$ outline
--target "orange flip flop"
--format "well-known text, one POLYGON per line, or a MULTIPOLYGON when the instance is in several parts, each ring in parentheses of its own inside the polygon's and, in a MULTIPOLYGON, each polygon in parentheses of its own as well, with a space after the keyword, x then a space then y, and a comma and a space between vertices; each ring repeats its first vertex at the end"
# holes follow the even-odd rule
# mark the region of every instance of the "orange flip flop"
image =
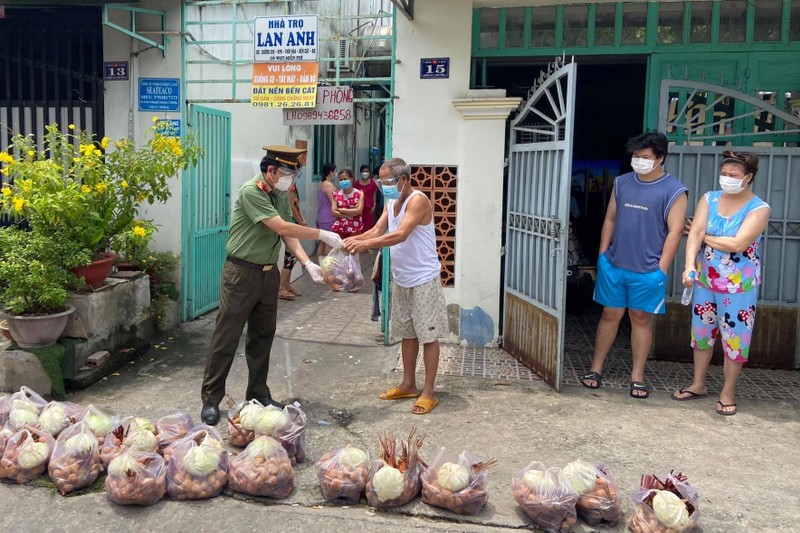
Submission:
POLYGON ((422 415, 430 413, 438 404, 438 399, 434 398, 419 398, 415 403, 412 409, 412 414, 422 415), (419 407, 423 409, 419 411, 414 410, 414 407, 419 407))
POLYGON ((402 391, 399 387, 394 387, 389 389, 380 395, 380 399, 387 400, 393 400, 411 398, 416 398, 420 396, 420 393, 409 393, 402 391))

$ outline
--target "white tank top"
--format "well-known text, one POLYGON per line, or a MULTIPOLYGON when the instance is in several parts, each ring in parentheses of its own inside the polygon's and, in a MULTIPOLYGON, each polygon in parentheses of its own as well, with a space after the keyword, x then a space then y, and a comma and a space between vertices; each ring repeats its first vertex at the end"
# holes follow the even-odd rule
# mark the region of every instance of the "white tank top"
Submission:
MULTIPOLYGON (((435 229, 432 215, 428 225, 417 225, 404 242, 390 247, 391 267, 393 277, 398 286, 406 288, 415 287, 440 277, 441 265, 437 251, 435 229)), ((424 193, 415 190, 402 206, 398 216, 394 216, 395 199, 387 202, 388 220, 388 231, 395 231, 400 225, 411 198, 415 195, 424 193)))

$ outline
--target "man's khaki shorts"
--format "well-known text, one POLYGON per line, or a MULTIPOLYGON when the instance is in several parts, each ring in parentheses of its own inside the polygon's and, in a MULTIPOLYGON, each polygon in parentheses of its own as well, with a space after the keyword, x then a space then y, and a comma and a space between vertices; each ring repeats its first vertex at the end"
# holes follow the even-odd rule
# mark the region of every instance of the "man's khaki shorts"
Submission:
POLYGON ((420 343, 425 344, 436 341, 440 337, 446 336, 448 329, 447 311, 443 289, 439 277, 421 285, 410 288, 401 287, 393 282, 392 291, 391 316, 391 326, 393 337, 403 339, 418 339, 420 343))

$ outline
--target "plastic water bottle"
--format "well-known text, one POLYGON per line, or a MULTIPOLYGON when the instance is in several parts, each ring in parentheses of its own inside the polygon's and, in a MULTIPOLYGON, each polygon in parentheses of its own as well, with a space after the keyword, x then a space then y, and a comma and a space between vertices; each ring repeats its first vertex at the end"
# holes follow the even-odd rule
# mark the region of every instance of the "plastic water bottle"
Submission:
MULTIPOLYGON (((691 304, 694 285, 693 283, 692 286, 684 288, 681 299, 681 303, 684 305, 688 305, 691 304)), ((689 276, 690 280, 694 281, 696 273, 692 271, 689 276)))

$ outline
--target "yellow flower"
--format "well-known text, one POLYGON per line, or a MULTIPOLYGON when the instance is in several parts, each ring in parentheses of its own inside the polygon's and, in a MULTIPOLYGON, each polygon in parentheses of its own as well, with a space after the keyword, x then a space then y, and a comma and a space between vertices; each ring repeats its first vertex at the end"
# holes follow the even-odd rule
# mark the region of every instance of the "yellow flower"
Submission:
POLYGON ((107 186, 106 183, 102 182, 100 182, 95 187, 98 193, 102 193, 106 190, 107 186))
POLYGON ((94 148, 92 152, 95 156, 99 156, 98 157, 102 155, 102 152, 98 149, 94 148))
POLYGON ((127 188, 128 186, 128 184, 126 180, 123 180, 120 184, 123 189, 127 188))
POLYGON ((84 193, 88 193, 92 191, 92 189, 91 187, 87 185, 83 185, 80 190, 84 193))
POLYGON ((14 202, 14 208, 17 212, 21 211, 25 203, 25 200, 21 198, 15 198, 13 202, 14 202))
POLYGON ((35 155, 35 151, 31 150, 27 152, 28 156, 33 157, 35 155))
POLYGON ((0 152, 0 162, 5 163, 13 163, 14 159, 11 155, 6 152, 0 152))
POLYGON ((12 190, 8 187, 3 187, 1 191, 4 196, 8 197, 12 195, 12 190))
POLYGON ((2 174, 8 176, 9 174, 9 167, 5 167, 2 169, 0 169, 0 174, 2 174))
POLYGON ((179 157, 183 155, 183 151, 181 147, 179 146, 173 146, 172 149, 173 154, 179 157))
POLYGON ((141 237, 147 236, 146 235, 146 230, 141 226, 134 226, 133 231, 134 235, 141 237))
POLYGON ((90 154, 94 147, 90 144, 84 144, 80 143, 79 148, 80 153, 88 155, 89 154, 90 154))
POLYGON ((159 119, 159 117, 157 116, 153 116, 151 120, 152 120, 153 123, 156 123, 159 119))
POLYGON ((75 157, 74 159, 73 157, 73 161, 74 163, 78 163, 80 162, 80 158, 75 157))
POLYGON ((74 130, 75 129, 75 125, 73 124, 69 124, 68 127, 70 130, 74 130))
POLYGON ((100 144, 104 151, 105 150, 106 150, 108 146, 110 139, 107 137, 103 137, 100 144))
POLYGON ((139 194, 138 196, 137 194, 136 200, 137 202, 141 202, 145 200, 147 197, 147 195, 145 194, 139 194))
POLYGON ((24 179, 26 180, 22 180, 21 184, 23 192, 27 192, 30 191, 32 183, 30 179, 24 179))

